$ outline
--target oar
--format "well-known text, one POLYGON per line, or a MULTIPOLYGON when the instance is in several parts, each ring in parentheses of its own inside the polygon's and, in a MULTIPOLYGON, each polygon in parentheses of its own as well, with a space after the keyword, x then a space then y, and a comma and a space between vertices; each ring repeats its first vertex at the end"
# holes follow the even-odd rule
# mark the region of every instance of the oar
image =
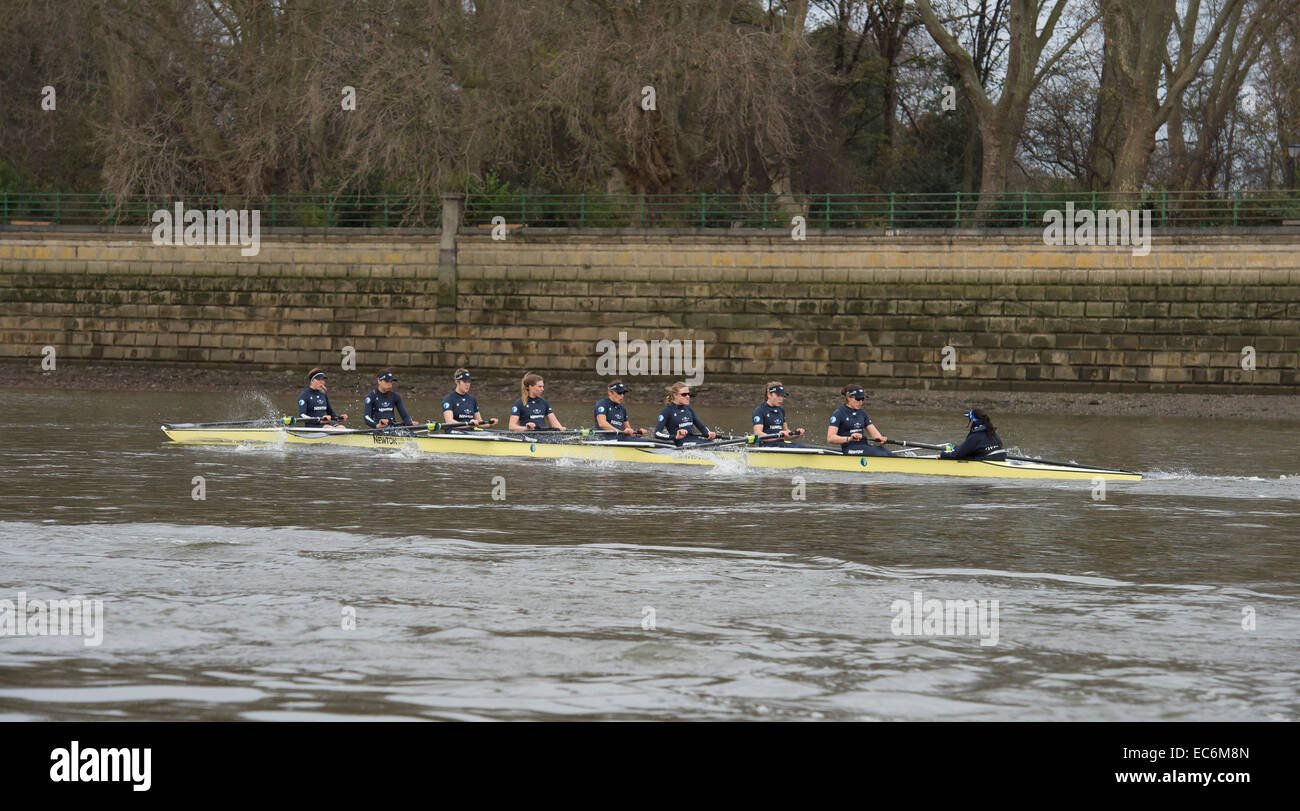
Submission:
POLYGON ((754 435, 748 435, 743 437, 729 439, 679 445, 674 445, 670 450, 683 450, 695 448, 706 449, 741 444, 754 444, 754 435))
POLYGON ((896 445, 902 447, 915 447, 933 450, 944 451, 952 450, 951 446, 929 444, 925 443, 896 440, 886 440, 885 444, 896 445))
POLYGON ((455 422, 443 423, 433 422, 427 423, 419 430, 426 430, 430 432, 436 432, 448 429, 461 428, 472 428, 479 430, 496 432, 501 429, 493 429, 486 427, 492 423, 490 419, 485 418, 477 426, 471 422, 455 422))
POLYGON ((760 445, 768 441, 791 440, 795 440, 803 436, 803 429, 797 429, 792 431, 790 437, 783 437, 779 434, 767 434, 755 435, 755 441, 760 445))
POLYGON ((319 425, 307 425, 299 423, 299 418, 291 416, 284 416, 281 421, 284 426, 298 426, 301 428, 310 428, 321 427, 325 425, 337 425, 345 427, 346 420, 337 418, 333 419, 328 423, 322 423, 319 425))

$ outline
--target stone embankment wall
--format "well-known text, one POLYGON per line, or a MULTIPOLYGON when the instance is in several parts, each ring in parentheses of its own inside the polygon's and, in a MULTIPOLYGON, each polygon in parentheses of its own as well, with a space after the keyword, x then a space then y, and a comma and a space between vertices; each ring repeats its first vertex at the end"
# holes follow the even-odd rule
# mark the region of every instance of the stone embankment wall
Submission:
POLYGON ((59 362, 119 362, 275 368, 338 364, 343 346, 355 347, 358 369, 387 367, 442 373, 462 364, 488 374, 547 373, 596 374, 598 340, 703 340, 706 378, 755 380, 777 377, 792 383, 855 381, 900 387, 1290 393, 1300 390, 1300 229, 1157 234, 1149 256, 1134 256, 1129 248, 1046 247, 1039 232, 810 233, 806 241, 792 241, 786 232, 512 231, 496 242, 485 231, 445 229, 440 234, 263 234, 258 256, 242 257, 238 247, 154 247, 146 234, 0 231, 0 360, 29 362, 39 370, 43 347, 54 346, 59 362))

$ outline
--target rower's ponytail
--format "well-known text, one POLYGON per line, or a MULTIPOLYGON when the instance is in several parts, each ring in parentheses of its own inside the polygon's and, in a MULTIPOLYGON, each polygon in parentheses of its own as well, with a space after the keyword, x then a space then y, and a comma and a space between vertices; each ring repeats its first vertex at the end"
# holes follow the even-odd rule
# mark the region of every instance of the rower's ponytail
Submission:
POLYGON ((666 388, 667 395, 665 400, 665 404, 668 405, 672 404, 673 398, 677 393, 684 389, 688 388, 687 383, 679 381, 672 384, 666 388))
POLYGON ((544 378, 534 373, 526 373, 522 379, 521 384, 521 395, 520 402, 526 404, 528 400, 528 389, 544 378))

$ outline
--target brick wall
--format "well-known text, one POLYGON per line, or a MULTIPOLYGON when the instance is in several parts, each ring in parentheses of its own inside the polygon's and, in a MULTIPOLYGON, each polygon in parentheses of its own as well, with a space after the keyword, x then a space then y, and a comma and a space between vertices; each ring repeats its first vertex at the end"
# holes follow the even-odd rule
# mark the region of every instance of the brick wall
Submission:
POLYGON ((461 364, 484 371, 594 374, 597 340, 627 338, 704 340, 707 378, 752 380, 777 376, 789 382, 832 382, 850 378, 905 387, 1022 389, 1300 392, 1300 230, 1158 235, 1148 257, 1119 248, 1049 248, 1033 233, 811 234, 805 242, 754 233, 584 232, 512 231, 503 243, 477 232, 459 233, 448 251, 435 235, 264 235, 259 256, 243 258, 235 247, 154 247, 140 234, 0 233, 0 360, 39 362, 42 346, 55 345, 60 361, 106 361, 295 367, 338 362, 341 346, 354 346, 359 366, 447 370, 461 364), (1241 369, 1246 346, 1254 348, 1255 371, 1241 369), (952 347, 957 369, 941 368, 945 347, 952 347))

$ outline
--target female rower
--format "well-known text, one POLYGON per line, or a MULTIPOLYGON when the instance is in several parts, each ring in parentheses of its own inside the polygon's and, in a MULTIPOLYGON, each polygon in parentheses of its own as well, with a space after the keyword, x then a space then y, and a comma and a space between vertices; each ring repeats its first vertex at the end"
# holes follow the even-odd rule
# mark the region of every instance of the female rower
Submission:
POLYGON ((566 430, 557 418, 548 402, 540 396, 544 393, 544 382, 542 377, 536 374, 528 373, 521 380, 521 396, 512 407, 508 427, 512 431, 566 430))
POLYGON ((665 408, 660 412, 654 436, 658 439, 673 442, 678 445, 689 444, 697 444, 716 439, 717 434, 709 429, 694 413, 690 404, 691 393, 687 384, 679 380, 667 388, 668 394, 665 408))
POLYGON ((1005 459, 1006 452, 994 426, 985 411, 978 409, 973 409, 965 413, 968 420, 968 435, 959 447, 939 454, 939 459, 966 459, 999 460, 1005 459))
POLYGON ((789 439, 802 436, 804 432, 803 427, 792 431, 787 428, 785 410, 783 406, 786 390, 780 381, 770 381, 766 387, 766 402, 756 407, 753 413, 753 432, 759 441, 770 445, 793 446, 805 447, 788 441, 789 439))
POLYGON ((460 422, 476 426, 497 424, 497 417, 486 421, 482 418, 476 398, 469 393, 472 381, 471 373, 466 368, 458 368, 453 374, 455 389, 443 398, 442 405, 443 411, 442 418, 445 423, 460 422))
POLYGON ((614 380, 607 388, 607 396, 596 403, 594 410, 595 425, 598 430, 617 433, 629 437, 647 435, 647 429, 634 429, 628 420, 626 410, 623 404, 628 389, 622 381, 614 380))
POLYGON ((887 438, 881 434, 862 408, 867 396, 862 386, 853 383, 844 387, 841 392, 846 402, 836 410, 830 419, 827 435, 827 442, 833 445, 840 445, 843 453, 857 455, 891 456, 889 452, 882 447, 887 438), (872 444, 868 439, 876 440, 879 444, 872 444))

